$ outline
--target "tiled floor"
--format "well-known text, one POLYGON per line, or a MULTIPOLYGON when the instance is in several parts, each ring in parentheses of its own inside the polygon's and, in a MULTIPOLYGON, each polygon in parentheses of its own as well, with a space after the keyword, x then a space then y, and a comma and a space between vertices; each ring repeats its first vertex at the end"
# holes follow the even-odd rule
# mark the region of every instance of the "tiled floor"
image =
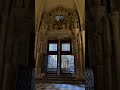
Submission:
POLYGON ((47 84, 37 84, 36 86, 36 90, 85 90, 85 85, 79 85, 65 84, 51 84, 45 83, 47 84))

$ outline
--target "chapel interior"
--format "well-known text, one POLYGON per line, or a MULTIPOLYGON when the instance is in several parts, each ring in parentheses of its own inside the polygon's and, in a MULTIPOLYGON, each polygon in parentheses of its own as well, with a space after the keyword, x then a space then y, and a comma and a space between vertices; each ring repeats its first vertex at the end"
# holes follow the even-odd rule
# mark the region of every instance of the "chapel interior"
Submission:
POLYGON ((0 3, 0 90, 120 90, 120 4, 120 0, 2 0, 0 3))

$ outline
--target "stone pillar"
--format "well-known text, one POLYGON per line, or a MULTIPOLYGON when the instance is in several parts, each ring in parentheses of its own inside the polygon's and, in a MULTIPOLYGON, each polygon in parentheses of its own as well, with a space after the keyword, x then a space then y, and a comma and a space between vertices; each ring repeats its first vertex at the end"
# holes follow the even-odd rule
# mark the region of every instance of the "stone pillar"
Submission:
POLYGON ((0 42, 0 48, 1 46, 0 53, 0 89, 2 89, 3 82, 4 72, 3 74, 4 70, 5 62, 4 56, 5 50, 5 44, 6 40, 5 42, 6 34, 7 31, 6 30, 7 27, 8 17, 5 15, 3 18, 2 26, 0 27, 2 27, 1 31, 0 42))
POLYGON ((82 45, 83 47, 82 46, 83 50, 83 61, 85 61, 85 30, 83 30, 81 31, 82 41, 82 45))
POLYGON ((80 69, 80 76, 83 81, 84 78, 84 73, 85 67, 84 69, 85 65, 83 55, 83 44, 82 46, 81 36, 79 32, 78 39, 78 50, 79 56, 78 54, 79 59, 80 69))
POLYGON ((85 46, 86 44, 85 49, 90 49, 87 51, 85 51, 89 54, 87 55, 85 52, 86 56, 87 56, 89 56, 87 57, 86 57, 85 61, 86 60, 85 62, 89 62, 86 64, 91 67, 93 67, 94 63, 96 59, 95 58, 95 51, 94 53, 95 49, 95 45, 94 42, 95 44, 94 38, 95 40, 94 35, 95 34, 87 32, 88 35, 86 39, 87 40, 87 44, 86 42, 85 46), (87 59, 89 57, 89 60, 87 60, 87 59))
POLYGON ((40 57, 40 55, 37 51, 36 63, 35 70, 35 78, 38 79, 41 77, 41 73, 39 72, 41 72, 40 63, 40 59, 39 61, 40 57))
POLYGON ((8 24, 9 18, 9 11, 8 11, 10 7, 9 6, 9 5, 11 1, 12 0, 8 0, 4 2, 8 2, 6 3, 2 4, 4 3, 0 1, 1 2, 0 5, 1 3, 0 8, 3 4, 3 6, 5 6, 5 7, 2 12, 1 14, 0 12, 2 20, 1 22, 0 20, 1 24, 1 27, 0 30, 1 28, 0 33, 0 90, 2 90, 3 80, 4 76, 4 72, 3 74, 5 67, 4 69, 5 63, 4 55, 5 51, 5 48, 6 36, 8 24))
POLYGON ((5 65, 4 78, 3 85, 3 89, 1 90, 8 90, 7 86, 8 87, 10 87, 6 85, 9 85, 7 82, 9 78, 8 79, 8 75, 10 72, 10 67, 11 69, 9 62, 8 64, 8 60, 7 63, 5 65))
POLYGON ((117 90, 120 90, 120 41, 119 36, 120 38, 119 29, 120 31, 119 26, 119 19, 120 21, 119 16, 119 12, 118 11, 114 11, 113 13, 112 11, 111 18, 113 30, 113 39, 114 43, 115 57, 116 66, 117 80, 117 86, 118 86, 117 90))
POLYGON ((101 21, 103 17, 105 14, 105 7, 103 6, 101 6, 101 0, 96 0, 96 22, 95 20, 96 26, 96 34, 95 32, 96 38, 94 42, 95 42, 95 50, 96 48, 95 53, 96 54, 95 57, 96 55, 95 60, 94 72, 95 80, 95 90, 105 90, 105 86, 104 81, 105 83, 104 70, 103 55, 103 41, 102 36, 103 38, 102 22, 101 21))
POLYGON ((5 65, 4 78, 3 85, 3 89, 1 90, 16 90, 16 86, 17 74, 17 67, 14 65, 17 63, 13 63, 11 60, 11 62, 7 61, 5 65), (13 77, 13 75, 14 75, 14 76, 13 77))
POLYGON ((38 49, 37 52, 36 65, 35 77, 37 78, 41 78, 41 59, 43 44, 42 46, 43 40, 39 40, 42 42, 39 42, 40 44, 39 48, 36 49, 38 49))
POLYGON ((111 43, 110 28, 109 22, 107 17, 105 18, 104 19, 103 31, 104 37, 104 59, 105 73, 105 79, 106 77, 105 84, 105 89, 108 90, 112 90, 112 69, 111 65, 112 61, 111 63, 112 58, 111 60, 112 56, 112 52, 111 43))
POLYGON ((38 39, 39 31, 36 31, 35 34, 35 47, 34 54, 34 58, 37 58, 37 51, 38 39))
POLYGON ((80 77, 80 69, 79 68, 80 64, 79 66, 78 53, 78 45, 76 37, 74 41, 74 46, 75 52, 74 53, 75 57, 75 61, 76 65, 75 63, 76 67, 75 66, 76 70, 76 74, 75 72, 76 76, 75 75, 76 79, 79 79, 80 77))
MULTIPOLYGON (((13 53, 13 49, 14 37, 15 39, 14 34, 14 25, 15 25, 13 16, 12 15, 8 18, 9 17, 3 17, 3 21, 2 32, 1 36, 2 36, 0 39, 0 47, 1 45, 0 54, 0 63, 1 61, 0 66, 0 89, 3 90, 8 90, 8 88, 9 88, 14 84, 15 80, 15 77, 17 76, 14 76, 14 79, 11 81, 11 78, 13 78, 12 74, 13 76, 13 74, 17 72, 12 72, 13 69, 15 69, 10 66, 10 63, 12 63, 13 61, 13 55, 14 57, 13 53), (11 67, 8 68, 7 69, 7 65, 11 67), (10 62, 9 64, 8 62, 9 62, 10 62), (10 80, 11 82, 9 82, 10 80)), ((13 66, 15 66, 15 64, 11 65, 13 66)), ((13 86, 10 90, 14 88, 13 86)))
POLYGON ((102 35, 99 35, 97 32, 96 35, 96 42, 95 40, 96 44, 96 56, 95 67, 94 65, 95 68, 94 73, 95 71, 94 75, 95 73, 94 77, 95 75, 95 87, 96 85, 95 90, 105 90, 104 86, 105 84, 104 83, 105 81, 104 78, 105 80, 104 75, 104 69, 103 56, 103 48, 102 43, 103 45, 102 39, 102 35))

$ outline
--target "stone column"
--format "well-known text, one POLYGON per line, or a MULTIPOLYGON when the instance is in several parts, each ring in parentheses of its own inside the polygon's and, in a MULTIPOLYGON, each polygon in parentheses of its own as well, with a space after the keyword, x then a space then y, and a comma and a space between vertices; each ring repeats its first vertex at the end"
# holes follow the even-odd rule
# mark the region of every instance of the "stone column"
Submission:
POLYGON ((0 42, 0 49, 1 47, 0 52, 0 89, 2 89, 3 82, 4 72, 3 74, 5 67, 4 69, 5 65, 5 61, 4 57, 5 49, 5 45, 6 39, 5 41, 6 36, 6 32, 7 32, 6 28, 7 28, 8 17, 5 15, 6 16, 2 17, 3 19, 2 26, 0 27, 2 27, 1 31, 0 42))
POLYGON ((40 66, 40 62, 39 58, 40 60, 40 55, 38 51, 37 54, 36 60, 35 73, 35 78, 37 79, 41 77, 41 72, 40 74, 41 70, 40 66))
POLYGON ((77 38, 75 38, 74 42, 74 46, 75 52, 74 52, 76 67, 75 65, 76 70, 76 74, 75 72, 76 76, 75 75, 76 79, 79 79, 80 78, 80 74, 79 70, 80 72, 79 66, 78 53, 78 47, 77 38))
POLYGON ((10 65, 7 60, 7 63, 5 64, 5 71, 4 71, 4 81, 3 81, 3 89, 2 90, 7 90, 7 87, 9 87, 9 84, 7 82, 10 82, 8 81, 9 78, 8 78, 8 71, 10 73, 10 69, 11 68, 10 65), (8 85, 8 86, 7 86, 8 85))
POLYGON ((13 18, 12 13, 8 18, 6 14, 5 13, 3 17, 2 28, 2 32, 0 40, 0 48, 1 46, 0 53, 0 90, 9 90, 6 88, 9 88, 10 90, 14 88, 15 87, 12 87, 12 86, 15 81, 15 77, 16 77, 15 75, 13 80, 12 78, 12 81, 11 80, 12 77, 13 79, 13 76, 11 76, 17 72, 12 72, 14 68, 11 67, 16 65, 15 64, 11 65, 13 62, 13 55, 14 57, 13 53, 13 49, 14 37, 15 39, 14 34, 14 24, 15 26, 14 20, 14 16, 13 18), (10 89, 11 86, 12 88, 10 89), (10 80, 11 82, 9 82, 10 80), (9 62, 11 63, 8 63, 9 62))
POLYGON ((83 30, 81 31, 82 41, 82 45, 83 47, 82 46, 83 50, 83 61, 85 61, 85 30, 83 30))
MULTIPOLYGON (((8 11, 10 7, 9 6, 9 5, 11 1, 12 0, 8 0, 6 1, 8 2, 3 5, 6 6, 3 11, 1 16, 2 18, 1 26, 0 30, 1 28, 0 33, 0 90, 2 90, 3 81, 4 75, 4 71, 5 67, 4 69, 5 65, 5 59, 4 58, 5 48, 6 36, 8 24, 9 19, 10 15, 9 17, 9 12, 8 11)), ((4 3, 0 3, 1 4, 2 4, 4 3)))
POLYGON ((36 59, 37 55, 37 52, 38 40, 39 31, 36 31, 35 34, 35 47, 34 56, 36 59))
POLYGON ((105 72, 105 79, 106 77, 105 84, 106 85, 105 88, 107 90, 112 90, 112 71, 111 62, 112 58, 111 60, 112 56, 112 51, 111 44, 111 40, 110 36, 111 38, 110 33, 110 28, 108 18, 106 18, 108 17, 104 18, 103 34, 104 34, 104 58, 105 72))
POLYGON ((36 68, 35 77, 37 78, 41 78, 41 59, 43 44, 42 46, 43 40, 44 39, 40 40, 42 42, 39 42, 40 44, 39 48, 36 49, 38 49, 37 52, 36 64, 36 68))
POLYGON ((95 80, 95 90, 105 90, 105 86, 104 82, 105 82, 104 74, 104 70, 103 55, 103 39, 102 41, 103 33, 102 22, 101 21, 103 17, 105 14, 105 7, 103 6, 101 6, 101 0, 96 0, 96 10, 95 8, 96 12, 96 22, 95 20, 96 28, 96 33, 95 31, 96 38, 94 42, 95 42, 95 50, 96 48, 95 53, 96 54, 95 57, 96 55, 95 60, 94 72, 95 80))
POLYGON ((118 11, 114 11, 113 13, 112 11, 111 18, 113 30, 113 37, 114 45, 115 57, 116 67, 117 79, 117 83, 118 89, 116 90, 120 90, 120 41, 119 36, 120 38, 119 29, 120 31, 119 26, 119 19, 120 21, 119 16, 119 12, 118 11))
POLYGON ((104 69, 103 56, 103 48, 102 43, 103 45, 102 35, 99 35, 97 31, 96 36, 96 41, 95 39, 96 45, 96 56, 95 67, 94 65, 95 69, 94 71, 95 71, 94 75, 95 73, 94 77, 95 75, 95 87, 96 85, 95 90, 105 90, 104 85, 105 85, 104 82, 105 82, 104 78, 105 80, 104 75, 104 69))
POLYGON ((78 39, 78 48, 79 56, 78 54, 79 60, 80 68, 79 66, 80 70, 80 76, 83 81, 84 78, 84 71, 85 67, 84 69, 85 65, 83 55, 83 46, 81 40, 81 36, 79 32, 78 39))
POLYGON ((38 64, 38 44, 39 46, 38 42, 39 32, 37 30, 36 34, 35 39, 36 37, 35 44, 35 62, 36 60, 35 67, 35 78, 38 78, 38 70, 37 72, 38 64))

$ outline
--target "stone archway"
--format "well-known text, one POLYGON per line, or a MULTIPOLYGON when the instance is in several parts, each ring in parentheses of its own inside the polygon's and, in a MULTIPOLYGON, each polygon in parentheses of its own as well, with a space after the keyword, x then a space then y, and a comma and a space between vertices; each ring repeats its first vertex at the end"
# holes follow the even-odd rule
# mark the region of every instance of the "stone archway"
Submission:
MULTIPOLYGON (((49 38, 53 39, 55 38, 57 39, 68 38, 72 39, 73 50, 75 50, 71 53, 74 55, 75 55, 76 63, 76 78, 80 78, 83 79, 84 77, 83 72, 84 74, 84 58, 83 58, 85 53, 84 46, 85 48, 84 44, 85 46, 83 39, 84 41, 83 37, 85 38, 84 34, 82 33, 80 23, 79 23, 80 21, 77 10, 73 9, 67 9, 60 6, 56 7, 58 8, 55 8, 48 12, 47 11, 44 13, 42 18, 41 19, 40 29, 38 34, 39 34, 40 38, 39 36, 39 41, 40 41, 42 42, 38 42, 37 48, 38 50, 37 56, 38 56, 36 59, 37 63, 36 64, 36 78, 40 78, 41 77, 40 72, 41 72, 40 69, 41 61, 40 61, 42 53, 46 53, 46 47, 47 41, 45 41, 49 38), (64 16, 65 19, 62 26, 64 25, 64 28, 55 28, 55 23, 56 25, 55 18, 57 16, 60 15, 64 16), (60 31, 65 31, 63 32, 60 31), (42 52, 39 51, 44 51, 42 52), (74 44, 75 42, 75 46, 74 44)), ((58 21, 57 22, 58 24, 58 21)))

